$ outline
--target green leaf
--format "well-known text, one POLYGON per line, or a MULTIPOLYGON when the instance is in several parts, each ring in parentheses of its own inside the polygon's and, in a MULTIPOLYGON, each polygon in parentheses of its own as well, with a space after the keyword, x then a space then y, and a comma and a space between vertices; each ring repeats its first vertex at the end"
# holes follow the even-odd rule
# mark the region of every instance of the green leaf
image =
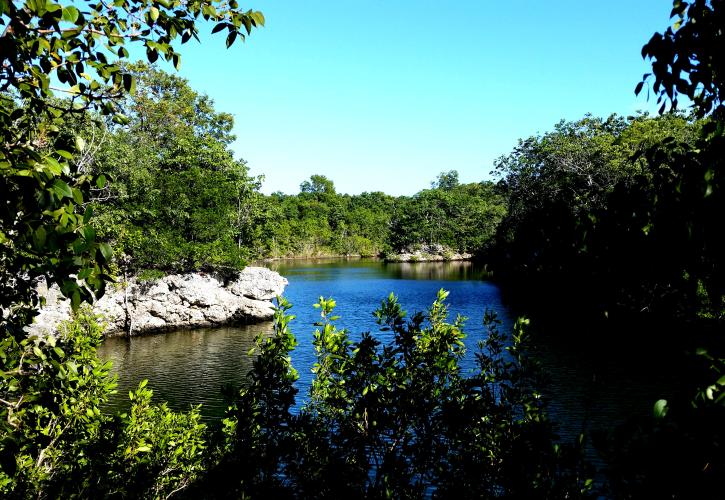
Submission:
POLYGON ((73 197, 73 193, 69 186, 63 181, 59 179, 55 179, 51 187, 51 188, 56 194, 60 198, 66 197, 71 198, 73 197))
POLYGON ((123 75, 123 84, 125 89, 128 93, 133 94, 135 93, 136 85, 135 78, 132 74, 128 73, 127 73, 123 75))
POLYGON ((74 202, 79 205, 82 205, 84 201, 82 193, 79 188, 78 190, 77 188, 73 188, 72 190, 74 202))
POLYGON ((64 30, 61 36, 62 40, 67 40, 75 37, 81 33, 82 29, 80 28, 74 28, 76 29, 72 29, 64 30))
POLYGON ((125 115, 121 113, 115 113, 112 119, 113 122, 121 125, 125 125, 129 123, 130 122, 129 118, 125 115))
POLYGON ((227 37, 226 42, 226 47, 229 48, 234 42, 237 36, 237 32, 235 31, 231 31, 227 37))
POLYGON ((46 232, 43 226, 39 226, 33 233, 33 240, 34 246, 38 249, 44 246, 46 239, 46 232))
POLYGON ((99 189, 103 189, 105 187, 106 183, 106 179, 105 175, 101 174, 96 179, 96 185, 99 189))
POLYGON ((36 13, 42 15, 45 11, 46 0, 28 0, 27 5, 32 13, 36 13))
POLYGON ((265 19, 263 13, 258 11, 255 11, 250 14, 258 26, 264 26, 265 24, 265 19))
POLYGON ((83 224, 88 224, 93 215, 93 208, 89 206, 86 210, 83 216, 83 224))
POLYGON ((57 13, 57 15, 52 16, 60 18, 62 15, 62 6, 58 4, 46 2, 45 6, 46 8, 46 12, 49 13, 57 13))
POLYGON ((654 417, 657 419, 662 419, 667 413, 669 409, 667 405, 667 400, 663 399, 659 399, 655 404, 653 410, 654 417))
POLYGON ((45 166, 55 175, 59 175, 63 170, 63 168, 57 160, 51 157, 45 157, 44 161, 45 166))
POLYGON ((156 22, 159 16, 160 12, 158 8, 152 6, 149 11, 149 15, 151 20, 154 22, 156 22))
POLYGON ((62 20, 73 23, 77 21, 79 16, 79 12, 77 8, 73 6, 68 6, 63 8, 62 13, 62 20))
POLYGON ((112 250, 109 244, 104 242, 99 244, 99 250, 103 258, 106 263, 110 262, 113 254, 112 250))
POLYGON ((85 226, 82 231, 83 233, 84 239, 88 242, 92 242, 94 241, 96 236, 96 232, 94 228, 91 226, 85 226))

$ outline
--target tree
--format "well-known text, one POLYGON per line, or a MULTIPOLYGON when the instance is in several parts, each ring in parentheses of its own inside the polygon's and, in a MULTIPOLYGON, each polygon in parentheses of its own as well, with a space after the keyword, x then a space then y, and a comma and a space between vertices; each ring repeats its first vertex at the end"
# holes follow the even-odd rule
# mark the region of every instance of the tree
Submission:
POLYGON ((333 181, 332 181, 323 175, 312 175, 309 180, 303 181, 300 185, 300 192, 303 193, 317 195, 332 195, 336 194, 333 181))
MULTIPOLYGON (((683 374, 689 388, 693 382, 698 386, 688 395, 655 402, 652 418, 636 422, 618 431, 610 442, 607 455, 611 466, 610 482, 613 496, 620 498, 654 497, 683 498, 719 498, 722 490, 722 478, 725 473, 725 438, 721 424, 725 419, 725 355, 721 324, 725 316, 725 274, 723 270, 722 215, 725 211, 725 198, 723 194, 725 138, 725 109, 722 103, 724 80, 725 3, 720 0, 695 0, 689 3, 675 0, 671 16, 676 22, 661 34, 657 32, 643 48, 642 55, 652 60, 654 90, 661 104, 660 113, 677 108, 680 94, 686 96, 693 104, 693 112, 704 120, 695 141, 687 142, 674 138, 651 145, 643 154, 654 179, 642 206, 644 215, 643 227, 654 242, 677 241, 690 285, 689 293, 697 292, 708 307, 700 317, 699 325, 713 325, 711 334, 699 335, 696 353, 703 369, 683 374)), ((651 77, 646 75, 634 91, 638 93, 651 77)))
POLYGON ((457 170, 451 170, 447 172, 441 172, 437 177, 436 181, 431 182, 431 188, 434 189, 451 190, 459 185, 459 175, 457 170))
POLYGON ((660 113, 666 110, 668 101, 672 109, 677 109, 680 93, 692 101, 699 116, 703 117, 712 112, 721 116, 723 109, 722 97, 725 90, 725 55, 722 48, 725 44, 725 5, 722 0, 696 0, 689 2, 675 0, 670 16, 675 19, 674 24, 662 33, 655 33, 650 40, 642 49, 642 57, 652 59, 652 74, 645 74, 642 81, 637 86, 635 91, 638 95, 651 77, 654 81, 652 88, 661 104, 660 113))
MULTIPOLYGON (((48 373, 77 371, 78 363, 54 350, 51 340, 27 337, 23 329, 31 320, 39 301, 35 286, 39 278, 57 284, 75 307, 102 294, 110 276, 111 247, 106 243, 99 243, 90 222, 93 214, 85 205, 92 185, 104 188, 105 178, 94 178, 85 171, 84 155, 87 151, 84 141, 59 132, 68 118, 92 110, 122 123, 127 119, 118 112, 118 99, 125 93, 135 91, 135 78, 119 63, 129 57, 128 45, 144 46, 150 63, 162 56, 179 67, 180 55, 172 44, 180 38, 182 44, 197 36, 201 19, 215 23, 213 31, 227 30, 227 47, 265 22, 262 14, 252 11, 242 12, 234 1, 227 3, 214 0, 119 0, 113 3, 80 1, 66 5, 44 0, 4 0, 0 4, 0 159, 0 278, 0 465, 6 478, 15 476, 21 456, 16 451, 32 445, 40 428, 30 424, 35 417, 62 414, 63 398, 39 397, 38 388, 48 373), (46 343, 55 354, 50 358, 44 351, 46 343), (55 93, 69 97, 58 101, 55 93)), ((83 369, 102 375, 86 364, 83 369)))
MULTIPOLYGON (((15 318, 14 337, 22 336, 17 329, 30 320, 31 312, 36 303, 33 280, 41 276, 60 285, 63 292, 77 305, 83 300, 91 300, 91 292, 103 293, 104 283, 110 279, 106 271, 111 255, 110 246, 95 242, 95 233, 88 225, 92 212, 79 213, 92 179, 82 171, 83 142, 70 140, 57 132, 67 117, 92 108, 123 123, 116 104, 118 97, 135 89, 135 77, 118 63, 129 56, 126 44, 145 45, 148 60, 153 62, 161 55, 178 67, 181 57, 172 44, 178 37, 184 43, 198 35, 198 19, 218 22, 213 31, 227 29, 227 46, 265 21, 260 13, 222 5, 214 0, 149 2, 130 0, 111 6, 103 2, 63 6, 54 2, 4 1, 0 4, 0 22, 4 27, 0 40, 0 135, 1 189, 7 195, 3 200, 0 231, 0 257, 2 261, 2 307, 15 318), (69 97, 62 102, 54 98, 55 91, 69 97)), ((8 315, 3 315, 3 327, 9 332, 8 315)), ((100 177, 96 182, 100 187, 105 181, 100 177)))
POLYGON ((650 78, 654 79, 653 88, 662 104, 660 112, 664 111, 669 103, 672 110, 677 108, 679 94, 685 95, 691 102, 696 115, 705 119, 701 134, 696 144, 686 145, 676 141, 662 144, 647 151, 647 159, 653 166, 667 171, 669 167, 674 166, 675 176, 661 180, 650 211, 650 225, 666 232, 678 231, 689 242, 689 256, 693 264, 691 275, 693 286, 703 290, 712 306, 722 317, 725 306, 725 272, 721 263, 725 248, 722 242, 719 218, 725 209, 723 152, 725 148, 725 106, 722 101, 725 84, 725 57, 722 48, 725 38, 725 3, 721 0, 697 0, 689 2, 674 1, 671 17, 676 19, 674 25, 661 33, 656 33, 642 49, 642 56, 652 60, 653 75, 646 75, 634 91, 639 93, 650 78), (678 214, 675 225, 666 219, 668 213, 678 214))
POLYGON ((185 79, 137 63, 126 67, 137 81, 135 94, 126 98, 121 105, 128 113, 128 123, 122 126, 110 124, 108 128, 91 125, 81 132, 90 143, 93 137, 101 137, 91 167, 93 172, 112 178, 113 182, 94 205, 97 217, 99 234, 113 243, 117 251, 129 257, 128 263, 134 271, 150 268, 181 271, 197 269, 239 269, 249 255, 247 247, 258 210, 256 203, 260 181, 249 176, 245 161, 235 159, 228 146, 235 139, 231 132, 233 120, 229 114, 216 112, 211 99, 194 91, 185 79))
MULTIPOLYGON (((675 312, 684 312, 680 294, 687 285, 682 279, 691 263, 683 250, 681 234, 648 230, 649 214, 661 179, 673 179, 673 168, 653 169, 643 155, 646 150, 667 140, 693 144, 702 125, 681 114, 669 114, 661 117, 638 116, 626 118, 614 116, 604 119, 590 117, 574 122, 560 122, 552 132, 519 141, 513 152, 497 160, 496 167, 501 179, 498 186, 508 199, 508 212, 497 230, 497 239, 492 258, 496 272, 519 284, 519 289, 533 291, 532 297, 541 295, 537 282, 551 290, 552 282, 560 285, 559 292, 571 299, 586 296, 587 307, 597 304, 607 310, 617 307, 675 312), (572 290, 576 290, 574 298, 566 295, 572 290), (582 287, 586 287, 587 293, 581 294, 582 287)), ((670 213, 673 222, 677 214, 670 213)))
POLYGON ((391 246, 397 251, 420 244, 442 245, 452 250, 471 252, 480 252, 486 247, 494 235, 494 231, 505 211, 503 198, 494 190, 491 183, 458 184, 458 173, 454 170, 439 174, 438 180, 431 183, 433 188, 421 191, 409 198, 400 198, 391 221, 391 246))

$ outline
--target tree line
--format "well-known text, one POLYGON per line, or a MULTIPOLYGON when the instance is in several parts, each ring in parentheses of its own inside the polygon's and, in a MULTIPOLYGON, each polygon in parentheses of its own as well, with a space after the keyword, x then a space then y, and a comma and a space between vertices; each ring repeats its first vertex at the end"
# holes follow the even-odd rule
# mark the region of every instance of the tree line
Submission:
POLYGON ((627 117, 611 116, 605 119, 588 116, 575 122, 561 122, 550 132, 520 141, 514 151, 498 159, 495 172, 500 176, 499 186, 508 200, 506 215, 497 229, 489 260, 499 276, 512 287, 536 296, 546 289, 595 312, 637 311, 665 317, 682 316, 721 317, 725 303, 719 265, 722 256, 712 217, 718 212, 720 202, 712 192, 709 166, 684 162, 683 155, 692 155, 711 120, 674 112, 654 117, 643 114, 627 117))
POLYGON ((392 197, 379 191, 352 195, 338 193, 331 178, 315 174, 301 184, 299 194, 290 195, 278 192, 267 196, 259 192, 263 178, 251 176, 246 161, 235 159, 231 150, 233 119, 229 114, 216 111, 210 98, 194 91, 186 80, 145 64, 126 64, 123 69, 134 78, 134 92, 116 102, 126 118, 121 124, 88 112, 65 122, 62 134, 83 140, 82 168, 98 180, 87 203, 94 215, 90 223, 99 238, 115 248, 117 264, 136 274, 152 276, 165 272, 200 270, 232 273, 254 259, 311 256, 378 256, 416 245, 442 245, 456 251, 472 252, 482 249, 491 237, 504 212, 504 200, 491 182, 460 184, 456 170, 442 173, 430 188, 411 196, 392 197))

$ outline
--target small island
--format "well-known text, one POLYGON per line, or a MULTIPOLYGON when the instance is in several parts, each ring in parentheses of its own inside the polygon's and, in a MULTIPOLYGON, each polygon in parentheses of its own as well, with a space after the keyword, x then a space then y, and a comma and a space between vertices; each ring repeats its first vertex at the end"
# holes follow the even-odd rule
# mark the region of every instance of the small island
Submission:
POLYGON ((407 247, 398 252, 392 252, 384 255, 385 262, 409 262, 407 263, 422 262, 451 261, 463 261, 473 259, 473 254, 465 252, 459 252, 449 247, 438 244, 422 244, 407 247))

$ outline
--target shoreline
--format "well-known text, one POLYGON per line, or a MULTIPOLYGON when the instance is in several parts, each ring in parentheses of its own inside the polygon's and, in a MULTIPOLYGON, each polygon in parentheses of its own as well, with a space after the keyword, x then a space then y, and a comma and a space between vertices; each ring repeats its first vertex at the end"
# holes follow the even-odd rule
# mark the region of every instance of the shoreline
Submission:
POLYGON ((475 257, 471 254, 465 253, 454 253, 452 256, 436 254, 426 254, 418 256, 414 253, 408 257, 404 257, 408 253, 396 253, 391 255, 380 254, 371 256, 355 254, 343 255, 294 256, 288 257, 273 257, 255 260, 250 263, 250 265, 261 265, 278 262, 308 260, 359 260, 366 259, 391 263, 453 262, 474 261, 475 257))
POLYGON ((300 255, 281 257, 268 257, 252 261, 250 265, 270 262, 291 261, 311 259, 363 259, 367 258, 372 259, 382 259, 382 254, 372 255, 348 254, 347 255, 341 254, 324 254, 320 255, 300 255))
MULTIPOLYGON (((248 266, 238 274, 234 280, 227 281, 215 275, 204 273, 171 274, 161 278, 140 282, 134 278, 116 289, 110 290, 91 306, 94 312, 101 315, 106 326, 104 336, 129 336, 158 333, 179 329, 191 329, 263 322, 271 320, 274 315, 273 299, 284 292, 289 281, 277 272, 265 267, 248 266)), ((38 290, 39 295, 45 297, 46 303, 40 310, 32 325, 27 328, 28 333, 53 333, 61 322, 72 317, 70 301, 63 296, 55 284, 49 288, 43 283, 38 290)))

